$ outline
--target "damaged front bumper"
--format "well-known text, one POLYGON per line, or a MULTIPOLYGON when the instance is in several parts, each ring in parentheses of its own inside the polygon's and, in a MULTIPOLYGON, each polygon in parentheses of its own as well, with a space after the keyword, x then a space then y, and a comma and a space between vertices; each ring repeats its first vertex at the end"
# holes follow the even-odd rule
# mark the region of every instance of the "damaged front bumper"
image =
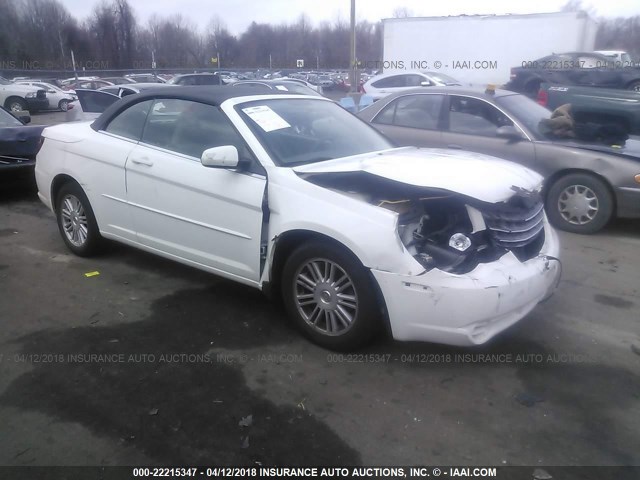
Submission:
POLYGON ((523 263, 510 252, 493 262, 479 265, 469 273, 458 275, 435 269, 419 275, 403 275, 377 270, 371 270, 379 285, 385 300, 394 339, 408 341, 426 341, 461 346, 470 346, 484 343, 525 316, 539 303, 551 295, 557 286, 561 272, 558 237, 545 220, 545 242, 539 254, 523 263))

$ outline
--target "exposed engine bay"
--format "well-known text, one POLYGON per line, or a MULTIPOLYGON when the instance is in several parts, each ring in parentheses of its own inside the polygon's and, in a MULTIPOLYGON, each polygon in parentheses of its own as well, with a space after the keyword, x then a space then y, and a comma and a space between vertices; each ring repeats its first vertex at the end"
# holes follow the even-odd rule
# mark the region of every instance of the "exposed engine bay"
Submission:
POLYGON ((510 251, 522 262, 534 257, 539 253, 544 243, 544 212, 542 199, 539 194, 514 189, 514 195, 506 202, 491 204, 449 191, 413 186, 361 172, 306 174, 300 176, 313 183, 398 213, 398 234, 407 251, 427 270, 436 269, 455 274, 469 273, 480 264, 495 261, 510 251))

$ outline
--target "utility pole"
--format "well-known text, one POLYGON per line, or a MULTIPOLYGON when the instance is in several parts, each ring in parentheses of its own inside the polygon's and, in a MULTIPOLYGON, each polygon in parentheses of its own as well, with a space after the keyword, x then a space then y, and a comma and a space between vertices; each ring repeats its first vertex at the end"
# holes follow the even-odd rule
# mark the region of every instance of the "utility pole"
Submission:
POLYGON ((351 27, 350 38, 350 73, 351 93, 356 93, 358 89, 357 87, 358 77, 356 61, 356 45, 355 12, 355 0, 351 0, 350 27, 351 27))
POLYGON ((76 82, 78 81, 78 75, 77 73, 75 59, 73 50, 71 50, 71 55, 73 70, 76 82))

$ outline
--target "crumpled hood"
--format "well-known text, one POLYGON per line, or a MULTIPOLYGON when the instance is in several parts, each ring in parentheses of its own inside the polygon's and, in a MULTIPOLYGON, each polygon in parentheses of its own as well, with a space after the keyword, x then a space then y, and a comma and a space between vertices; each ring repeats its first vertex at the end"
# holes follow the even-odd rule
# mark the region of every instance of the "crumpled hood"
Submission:
POLYGON ((515 163, 482 154, 458 150, 434 149, 405 147, 395 149, 309 164, 292 168, 295 172, 307 174, 335 173, 361 171, 410 185, 448 190, 486 202, 495 203, 505 201, 514 195, 515 191, 521 189, 532 191, 537 190, 541 185, 543 177, 531 170, 515 163))

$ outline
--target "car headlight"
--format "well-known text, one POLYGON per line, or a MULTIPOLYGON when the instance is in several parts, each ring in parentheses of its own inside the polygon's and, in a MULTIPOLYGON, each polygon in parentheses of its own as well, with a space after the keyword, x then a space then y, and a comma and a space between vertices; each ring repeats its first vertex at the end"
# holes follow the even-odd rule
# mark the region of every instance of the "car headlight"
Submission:
POLYGON ((461 252, 466 251, 471 245, 471 240, 465 234, 461 233, 454 233, 450 238, 448 244, 451 247, 461 252))
POLYGON ((37 94, 37 92, 31 92, 26 94, 25 98, 36 98, 37 94))

